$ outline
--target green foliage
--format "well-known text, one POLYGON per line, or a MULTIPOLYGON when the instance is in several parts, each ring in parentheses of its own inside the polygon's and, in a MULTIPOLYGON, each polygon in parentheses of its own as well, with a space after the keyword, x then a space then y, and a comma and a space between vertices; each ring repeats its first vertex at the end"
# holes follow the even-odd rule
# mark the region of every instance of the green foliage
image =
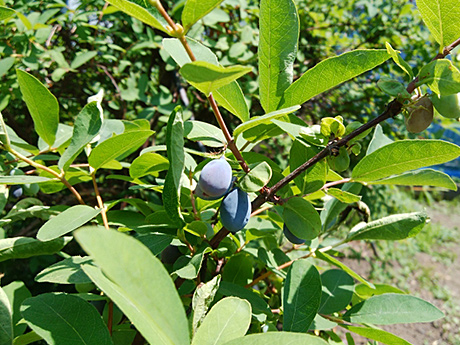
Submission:
MULTIPOLYGON (((61 2, 1 1, 0 84, 0 211, 0 260, 4 274, 0 296, 0 343, 27 344, 38 341, 50 344, 133 344, 143 337, 150 344, 313 344, 342 343, 335 327, 387 344, 409 344, 404 340, 372 325, 434 321, 444 316, 439 309, 388 284, 373 284, 341 261, 342 251, 348 242, 362 240, 400 241, 423 233, 429 216, 423 212, 396 214, 385 209, 372 213, 379 205, 372 199, 383 185, 428 186, 457 190, 451 177, 434 169, 419 169, 459 158, 460 147, 442 140, 408 137, 399 113, 416 105, 401 75, 418 76, 415 87, 432 97, 454 95, 460 91, 458 63, 445 57, 429 62, 437 52, 429 50, 429 31, 419 26, 421 20, 411 3, 374 0, 339 4, 332 1, 275 0, 205 0, 201 1, 83 0, 76 9, 61 2), (225 180, 223 192, 209 198, 200 191, 205 174, 208 181, 225 180), (210 160, 226 166, 208 174, 205 166, 210 160)), ((441 49, 458 38, 457 10, 451 0, 438 0, 433 3, 418 1, 422 17, 441 49)), ((349 332, 346 341, 354 343, 349 332)))

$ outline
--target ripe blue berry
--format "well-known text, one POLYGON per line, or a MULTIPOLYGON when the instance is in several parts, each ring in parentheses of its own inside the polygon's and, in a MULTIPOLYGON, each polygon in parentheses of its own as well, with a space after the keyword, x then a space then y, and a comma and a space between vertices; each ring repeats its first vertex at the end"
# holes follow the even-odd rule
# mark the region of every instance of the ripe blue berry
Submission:
POLYGON ((232 171, 231 167, 226 160, 222 158, 214 160, 205 165, 201 172, 198 184, 197 189, 200 192, 195 194, 201 198, 209 200, 217 199, 221 197, 227 193, 232 184, 232 171))
POLYGON ((12 185, 10 188, 10 194, 15 198, 20 198, 22 196, 23 192, 23 190, 21 186, 19 185, 12 185))
POLYGON ((302 244, 306 242, 305 240, 301 239, 296 236, 289 230, 285 224, 284 223, 283 230, 285 236, 291 243, 296 244, 302 244))
POLYGON ((245 227, 249 220, 251 212, 251 205, 249 197, 247 193, 243 191, 238 188, 235 188, 226 195, 222 202, 220 212, 221 221, 223 226, 228 230, 233 233, 237 232, 245 227))

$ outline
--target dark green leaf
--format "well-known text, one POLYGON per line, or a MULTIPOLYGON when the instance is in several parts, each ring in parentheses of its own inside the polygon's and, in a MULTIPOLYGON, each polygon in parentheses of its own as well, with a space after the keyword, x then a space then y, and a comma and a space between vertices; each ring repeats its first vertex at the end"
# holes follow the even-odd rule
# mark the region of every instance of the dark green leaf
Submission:
POLYGON ((321 228, 321 223, 320 216, 311 203, 299 197, 290 198, 284 205, 283 203, 284 209, 283 217, 286 225, 291 232, 297 237, 301 239, 310 240, 315 238, 319 235, 321 228))
POLYGON ((223 269, 222 280, 244 286, 252 281, 254 269, 253 264, 253 259, 251 255, 247 253, 242 252, 232 256, 227 262, 223 269))
POLYGON ((0 20, 4 20, 14 15, 15 13, 16 12, 12 9, 2 6, 0 6, 0 20))
MULTIPOLYGON (((31 297, 31 293, 22 281, 15 281, 3 287, 3 290, 7 296, 12 310, 12 316, 14 332, 14 336, 17 337, 24 333, 28 325, 19 322, 22 318, 20 311, 20 307, 24 300, 31 297)), ((13 343, 16 344, 16 341, 13 343)))
POLYGON ((49 293, 30 298, 24 301, 21 307, 21 312, 29 327, 44 339, 51 345, 59 345, 63 344, 70 345, 92 344, 105 345, 113 344, 108 330, 101 317, 95 308, 81 298, 61 293, 57 294, 49 293))
POLYGON ((245 299, 251 304, 253 314, 258 314, 262 313, 268 315, 272 314, 269 306, 266 301, 251 289, 246 288, 240 285, 224 281, 222 281, 217 292, 225 296, 233 296, 245 299))
POLYGON ((206 254, 212 251, 209 247, 204 250, 200 252, 195 254, 186 265, 175 271, 171 274, 175 274, 180 277, 184 279, 195 279, 198 275, 201 268, 202 262, 205 254, 206 254))
POLYGON ((320 305, 321 297, 321 278, 316 268, 306 259, 302 259, 294 262, 291 266, 284 284, 283 301, 284 319, 283 330, 295 332, 306 332, 309 328, 317 313, 320 305))
POLYGON ((295 3, 291 0, 262 0, 260 4, 259 24, 260 28, 259 51, 259 81, 260 87, 259 91, 261 104, 267 114, 277 109, 284 92, 292 82, 293 78, 293 67, 296 56, 299 37, 299 19, 295 3))
POLYGON ((26 72, 21 70, 17 70, 17 76, 22 95, 32 117, 37 134, 50 146, 55 142, 56 133, 59 121, 59 105, 56 98, 37 78, 26 72))
POLYGON ((165 207, 165 210, 170 220, 180 228, 185 224, 180 209, 181 179, 184 169, 184 130, 182 114, 182 110, 180 106, 177 106, 171 114, 167 126, 166 138, 167 144, 167 155, 170 163, 170 167, 166 176, 163 194, 163 203, 165 207))
POLYGON ((204 122, 198 121, 186 121, 184 124, 184 134, 187 139, 194 141, 201 141, 205 146, 214 147, 223 147, 226 142, 225 138, 222 132, 219 128, 215 126, 204 122))
POLYGON ((331 314, 343 310, 351 301, 353 293, 353 288, 354 282, 352 277, 342 270, 331 269, 331 270, 326 271, 321 275, 322 291, 321 303, 319 310, 319 314, 331 314))
POLYGON ((386 42, 386 47, 387 51, 390 55, 393 60, 404 72, 408 74, 411 80, 412 80, 414 76, 413 73, 412 69, 408 63, 401 57, 400 52, 394 49, 393 48, 389 42, 386 42))
POLYGON ((129 169, 130 176, 135 179, 136 178, 140 178, 149 175, 158 176, 158 173, 165 170, 168 170, 169 166, 169 161, 164 157, 156 153, 147 152, 136 158, 132 163, 129 169))

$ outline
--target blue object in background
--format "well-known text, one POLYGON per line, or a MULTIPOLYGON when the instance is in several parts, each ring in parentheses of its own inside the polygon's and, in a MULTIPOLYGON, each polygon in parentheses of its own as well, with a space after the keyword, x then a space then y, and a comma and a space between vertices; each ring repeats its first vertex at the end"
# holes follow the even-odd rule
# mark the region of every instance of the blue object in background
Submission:
MULTIPOLYGON (((460 146, 460 129, 458 126, 454 129, 451 129, 443 127, 438 124, 432 124, 428 130, 438 139, 444 140, 455 144, 460 146)), ((456 159, 443 164, 434 166, 435 168, 444 172, 452 177, 460 178, 460 157, 456 159)))

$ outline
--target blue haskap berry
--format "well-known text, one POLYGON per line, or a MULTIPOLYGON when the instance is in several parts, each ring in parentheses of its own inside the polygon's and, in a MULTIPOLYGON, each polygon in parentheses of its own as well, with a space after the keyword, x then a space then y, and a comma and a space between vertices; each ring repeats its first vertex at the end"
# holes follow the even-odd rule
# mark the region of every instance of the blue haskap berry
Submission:
POLYGON ((285 236, 291 243, 296 244, 302 244, 306 242, 305 240, 301 239, 296 236, 289 230, 285 224, 284 223, 283 230, 285 236))
POLYGON ((212 200, 211 198, 217 199, 225 195, 228 191, 232 184, 232 171, 231 167, 226 160, 222 158, 214 160, 205 165, 201 172, 198 184, 199 189, 203 199, 212 200))
POLYGON ((20 198, 22 196, 23 192, 23 190, 21 186, 19 185, 11 185, 9 193, 15 198, 20 198))
POLYGON ((226 195, 222 202, 220 212, 221 221, 223 226, 228 230, 233 233, 237 232, 245 227, 249 220, 251 212, 251 205, 249 197, 247 193, 243 191, 238 188, 235 188, 226 195))

